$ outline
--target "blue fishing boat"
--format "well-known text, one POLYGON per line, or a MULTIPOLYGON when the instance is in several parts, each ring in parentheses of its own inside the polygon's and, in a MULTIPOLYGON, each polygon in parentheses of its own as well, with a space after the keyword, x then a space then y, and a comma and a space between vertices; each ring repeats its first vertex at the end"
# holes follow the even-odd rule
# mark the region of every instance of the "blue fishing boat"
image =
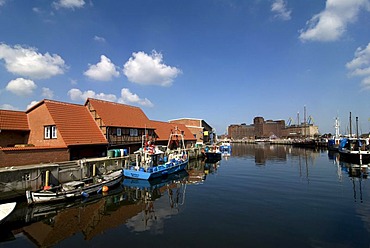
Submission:
POLYGON ((182 134, 176 132, 171 134, 169 140, 169 144, 174 137, 181 137, 182 146, 177 149, 173 150, 169 150, 169 145, 168 145, 165 151, 162 151, 159 147, 154 145, 149 142, 145 142, 145 146, 141 148, 134 153, 136 158, 136 160, 134 164, 123 170, 124 176, 128 178, 132 178, 148 180, 156 178, 164 177, 170 174, 178 172, 185 169, 188 164, 188 155, 185 149, 184 139, 182 134))

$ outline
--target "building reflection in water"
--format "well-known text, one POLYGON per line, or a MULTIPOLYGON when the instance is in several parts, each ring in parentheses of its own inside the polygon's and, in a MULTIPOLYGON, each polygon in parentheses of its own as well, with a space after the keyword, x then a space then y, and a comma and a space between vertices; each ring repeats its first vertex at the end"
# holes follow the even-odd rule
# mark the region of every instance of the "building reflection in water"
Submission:
POLYGON ((232 156, 235 157, 248 157, 255 160, 255 164, 259 166, 265 165, 267 161, 276 162, 285 162, 288 156, 293 157, 294 160, 314 160, 318 155, 319 157, 319 152, 314 150, 308 149, 298 148, 287 145, 279 145, 267 143, 257 144, 242 144, 234 143, 232 146, 233 151, 232 156))
POLYGON ((189 175, 185 170, 181 173, 172 175, 163 180, 145 181, 139 183, 134 180, 126 181, 124 180, 120 186, 112 190, 106 195, 97 195, 87 198, 83 201, 77 200, 73 202, 48 204, 41 204, 30 206, 25 202, 18 204, 15 210, 1 227, 0 244, 16 239, 15 236, 25 236, 37 246, 46 247, 53 246, 70 237, 79 233, 83 234, 84 240, 90 240, 94 237, 103 233, 108 230, 125 224, 135 232, 150 229, 160 230, 161 220, 170 216, 178 213, 180 208, 185 203, 185 193, 189 175))

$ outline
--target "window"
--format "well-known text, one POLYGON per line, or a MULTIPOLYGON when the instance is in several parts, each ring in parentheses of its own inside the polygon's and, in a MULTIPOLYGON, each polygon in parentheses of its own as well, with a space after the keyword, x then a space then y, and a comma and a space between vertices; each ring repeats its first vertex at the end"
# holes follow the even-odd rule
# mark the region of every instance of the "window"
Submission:
POLYGON ((117 128, 117 136, 121 136, 122 135, 121 128, 117 128))
POLYGON ((51 126, 51 138, 56 139, 57 137, 57 130, 56 126, 51 126))
POLYGON ((56 139, 57 137, 57 129, 55 125, 51 126, 44 126, 44 138, 47 139, 56 139))
POLYGON ((130 129, 130 136, 138 136, 138 130, 136 129, 130 129))

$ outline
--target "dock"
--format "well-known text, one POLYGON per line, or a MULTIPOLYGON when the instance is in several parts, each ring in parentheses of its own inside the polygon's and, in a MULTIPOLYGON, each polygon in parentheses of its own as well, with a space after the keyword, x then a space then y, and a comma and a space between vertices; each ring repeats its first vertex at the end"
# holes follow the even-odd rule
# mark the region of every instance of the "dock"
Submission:
MULTIPOLYGON (((81 179, 97 175, 105 174, 111 171, 122 169, 129 163, 135 160, 134 154, 116 157, 110 157, 92 158, 44 164, 37 164, 18 166, 4 167, 0 168, 0 202, 20 197, 25 197, 25 190, 35 190, 47 185, 59 185, 59 184, 74 180, 81 180, 81 179)), ((197 159, 201 157, 201 148, 186 148, 189 156, 189 160, 197 159)))

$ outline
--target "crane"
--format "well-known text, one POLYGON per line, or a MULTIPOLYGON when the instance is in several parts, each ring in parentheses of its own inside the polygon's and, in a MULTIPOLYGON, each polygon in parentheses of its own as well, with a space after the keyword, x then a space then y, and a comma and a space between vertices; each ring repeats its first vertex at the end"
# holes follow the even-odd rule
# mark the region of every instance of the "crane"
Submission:
POLYGON ((294 121, 290 116, 287 122, 287 126, 289 126, 294 125, 294 121))
POLYGON ((307 123, 310 124, 314 124, 314 120, 312 116, 310 115, 308 118, 307 123))

